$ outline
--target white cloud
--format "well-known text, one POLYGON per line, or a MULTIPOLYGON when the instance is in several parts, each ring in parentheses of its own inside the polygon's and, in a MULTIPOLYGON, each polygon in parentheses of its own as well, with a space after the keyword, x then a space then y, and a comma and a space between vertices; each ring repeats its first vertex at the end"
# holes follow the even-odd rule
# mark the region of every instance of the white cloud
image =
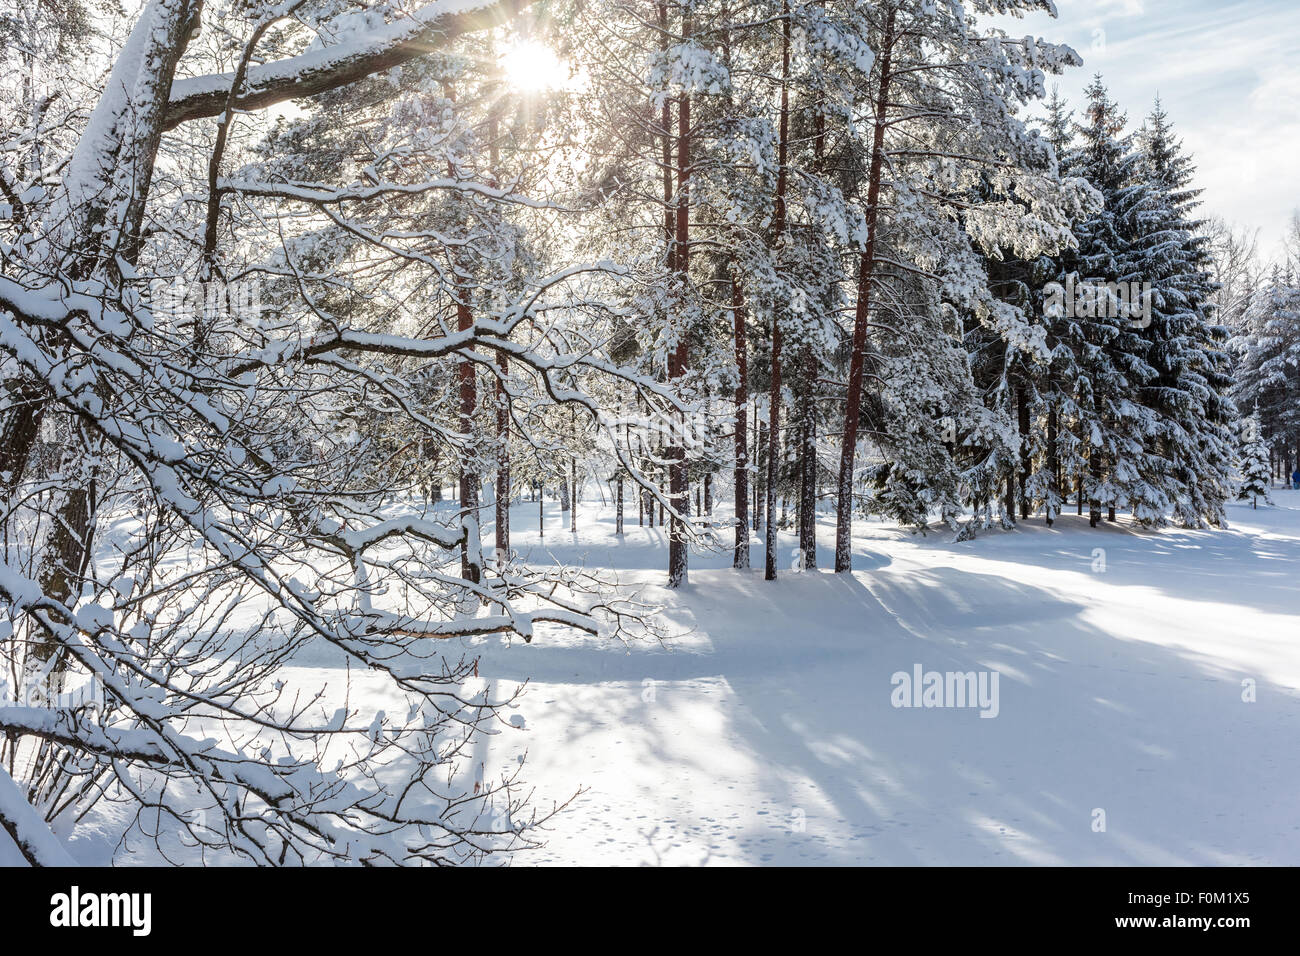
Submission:
POLYGON ((1084 66, 1057 80, 1065 97, 1077 105, 1093 73, 1101 71, 1113 95, 1137 126, 1158 95, 1198 165, 1206 212, 1261 230, 1261 245, 1267 254, 1277 250, 1293 209, 1300 205, 1300 22, 1293 0, 1242 0, 1229 4, 1204 0, 1058 0, 1059 20, 1040 14, 1021 20, 1015 33, 1027 27, 1050 40, 1071 44, 1084 59, 1084 66))

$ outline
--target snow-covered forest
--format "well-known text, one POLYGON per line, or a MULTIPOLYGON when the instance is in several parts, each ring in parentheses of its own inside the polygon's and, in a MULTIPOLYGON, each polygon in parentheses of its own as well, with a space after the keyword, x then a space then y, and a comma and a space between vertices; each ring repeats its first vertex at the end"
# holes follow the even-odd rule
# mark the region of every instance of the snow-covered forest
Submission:
MULTIPOLYGON (((1300 214, 1280 237, 1212 212, 1177 116, 1157 97, 1120 103, 1081 51, 1027 35, 1026 18, 1056 14, 1051 0, 131 0, 0 1, 0 607, 0 863, 12 865, 610 863, 1300 863, 1293 754, 1300 705, 1300 214), (1082 97, 1062 95, 1059 80, 1091 75, 1082 97)), ((1279 207, 1300 206, 1296 182, 1271 183, 1279 207)))

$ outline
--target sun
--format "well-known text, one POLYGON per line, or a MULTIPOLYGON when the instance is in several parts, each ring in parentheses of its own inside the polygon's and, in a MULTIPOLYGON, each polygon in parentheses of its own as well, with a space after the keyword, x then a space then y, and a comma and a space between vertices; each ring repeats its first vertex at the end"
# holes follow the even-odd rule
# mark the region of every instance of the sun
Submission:
POLYGON ((527 93, 539 92, 561 88, 569 82, 570 72, 567 66, 549 47, 532 40, 521 40, 508 49, 502 58, 502 64, 506 80, 514 90, 527 93))

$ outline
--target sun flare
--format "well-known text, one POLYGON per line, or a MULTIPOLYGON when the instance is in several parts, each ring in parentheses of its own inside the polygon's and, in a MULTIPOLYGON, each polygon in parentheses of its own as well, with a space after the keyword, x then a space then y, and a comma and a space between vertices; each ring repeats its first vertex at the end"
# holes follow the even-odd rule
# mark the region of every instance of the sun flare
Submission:
POLYGON ((538 92, 560 88, 568 84, 570 72, 565 63, 547 46, 532 40, 521 40, 508 50, 503 57, 503 65, 506 78, 511 87, 522 92, 538 92))

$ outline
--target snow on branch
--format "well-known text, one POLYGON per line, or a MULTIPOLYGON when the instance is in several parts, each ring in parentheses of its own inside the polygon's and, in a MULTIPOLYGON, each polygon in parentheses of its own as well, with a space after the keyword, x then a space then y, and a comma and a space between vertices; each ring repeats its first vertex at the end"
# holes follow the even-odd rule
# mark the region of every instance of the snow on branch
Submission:
MULTIPOLYGON (((315 95, 390 69, 444 46, 451 39, 501 24, 537 0, 435 0, 409 16, 346 42, 249 69, 245 81, 246 91, 236 97, 235 107, 242 110, 262 109, 290 99, 315 95)), ((224 110, 235 75, 231 72, 177 80, 172 88, 165 124, 167 130, 187 121, 221 115, 224 110)))
POLYGON ((0 825, 8 834, 29 864, 36 866, 74 867, 78 865, 34 809, 27 802, 20 789, 3 767, 0 767, 0 825))

